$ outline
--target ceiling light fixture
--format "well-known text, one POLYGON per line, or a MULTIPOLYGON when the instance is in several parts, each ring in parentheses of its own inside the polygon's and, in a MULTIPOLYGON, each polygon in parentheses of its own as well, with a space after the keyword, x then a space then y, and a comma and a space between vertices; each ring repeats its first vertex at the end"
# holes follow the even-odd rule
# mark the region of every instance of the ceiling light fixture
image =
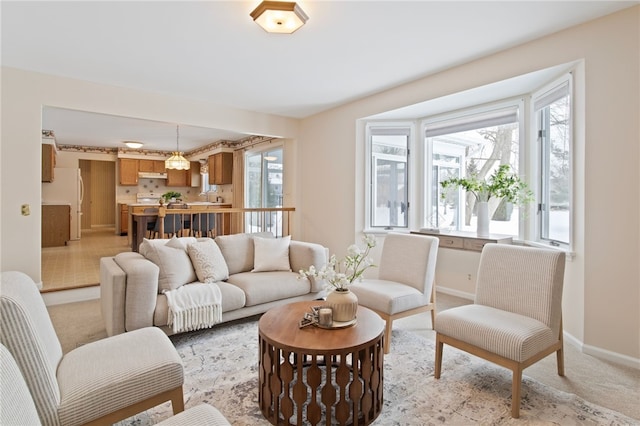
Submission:
POLYGON ((278 33, 291 34, 304 25, 309 18, 306 14, 295 2, 273 1, 263 1, 250 14, 254 21, 266 31, 272 33, 278 33))
POLYGON ((179 151, 179 126, 176 127, 177 141, 177 151, 172 152, 172 156, 165 161, 165 168, 168 169, 186 170, 190 169, 190 162, 183 157, 183 153, 179 151))
POLYGON ((125 141, 124 144, 128 147, 132 149, 138 149, 142 147, 144 145, 140 142, 132 141, 125 141))

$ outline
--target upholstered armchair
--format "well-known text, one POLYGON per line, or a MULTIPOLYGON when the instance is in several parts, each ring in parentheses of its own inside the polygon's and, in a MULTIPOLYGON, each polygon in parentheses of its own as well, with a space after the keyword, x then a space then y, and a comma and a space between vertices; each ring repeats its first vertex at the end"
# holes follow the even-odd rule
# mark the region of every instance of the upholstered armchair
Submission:
MULTIPOLYGON (((5 346, 0 344, 0 387, 1 391, 0 406, 0 425, 7 426, 37 426, 41 425, 37 410, 25 381, 19 368, 11 354, 5 346)), ((230 424, 216 408, 206 404, 201 404, 174 416, 157 424, 159 426, 189 426, 196 425, 219 426, 230 426, 230 424)))
POLYGON ((1 278, 0 313, 0 341, 9 351, 17 363, 35 403, 40 422, 44 425, 61 425, 102 424, 113 423, 170 400, 175 414, 184 410, 183 389, 183 368, 180 357, 168 337, 159 329, 150 327, 96 341, 79 347, 64 355, 42 298, 31 278, 20 272, 2 272, 1 278))
POLYGON ((350 286, 351 291, 357 295, 359 304, 377 312, 386 322, 384 344, 385 353, 389 353, 393 320, 424 312, 431 311, 431 321, 433 326, 435 318, 435 290, 434 281, 439 238, 421 235, 394 233, 388 233, 385 238, 380 259, 378 279, 365 279, 350 286))
POLYGON ((519 418, 522 373, 524 369, 556 351, 558 375, 564 376, 563 343, 561 306, 565 260, 564 251, 500 244, 486 244, 481 253, 474 304, 457 307, 440 312, 435 323, 436 337, 435 378, 440 379, 444 343, 463 350, 506 368, 512 370, 512 390, 511 413, 513 418, 519 418))

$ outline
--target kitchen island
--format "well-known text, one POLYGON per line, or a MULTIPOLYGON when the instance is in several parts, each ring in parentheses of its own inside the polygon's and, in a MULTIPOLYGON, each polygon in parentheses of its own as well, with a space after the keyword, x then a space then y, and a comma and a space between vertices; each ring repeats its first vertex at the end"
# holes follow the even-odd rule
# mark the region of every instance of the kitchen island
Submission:
POLYGON ((137 252, 140 244, 146 236, 154 237, 154 230, 157 230, 158 238, 162 238, 166 232, 174 234, 174 229, 165 229, 165 225, 168 221, 179 224, 176 228, 180 235, 211 236, 230 234, 230 211, 232 205, 227 203, 195 202, 181 204, 182 208, 173 208, 172 206, 156 204, 129 204, 129 241, 132 251, 137 252))

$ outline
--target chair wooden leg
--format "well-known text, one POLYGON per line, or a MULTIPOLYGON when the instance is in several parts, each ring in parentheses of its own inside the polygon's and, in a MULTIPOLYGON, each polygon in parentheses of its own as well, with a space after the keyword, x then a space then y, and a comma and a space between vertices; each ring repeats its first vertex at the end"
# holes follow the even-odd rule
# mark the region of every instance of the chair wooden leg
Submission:
POLYGON ((559 334, 560 347, 556 353, 557 361, 557 366, 558 374, 559 376, 563 376, 565 375, 564 370, 564 352, 563 335, 563 331, 562 320, 561 323, 559 334))
POLYGON ((441 368, 443 349, 443 343, 440 339, 440 338, 439 334, 436 334, 436 341, 435 362, 434 378, 439 380, 441 373, 441 368))
POLYGON ((434 309, 431 310, 431 315, 432 329, 435 329, 435 314, 436 316, 435 306, 434 309))
POLYGON ((174 390, 171 394, 171 401, 173 413, 175 415, 183 411, 184 411, 184 399, 183 388, 179 387, 174 390))
POLYGON ((393 321, 392 318, 388 317, 387 319, 386 317, 386 323, 384 341, 384 353, 387 354, 390 352, 390 345, 392 330, 392 325, 393 321))
POLYGON ((512 386, 512 401, 511 412, 513 418, 519 418, 520 403, 520 399, 522 376, 522 365, 518 365, 513 369, 512 386))
POLYGON ((558 374, 559 376, 563 376, 565 375, 564 370, 564 354, 563 347, 562 347, 556 352, 557 362, 557 366, 558 374))

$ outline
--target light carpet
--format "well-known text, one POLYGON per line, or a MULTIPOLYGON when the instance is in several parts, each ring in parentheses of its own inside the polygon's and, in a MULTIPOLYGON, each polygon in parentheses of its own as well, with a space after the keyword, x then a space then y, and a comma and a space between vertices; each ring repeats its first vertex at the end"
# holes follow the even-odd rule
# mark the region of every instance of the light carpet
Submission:
MULTIPOLYGON (((535 425, 549 424, 566 425, 640 425, 638 421, 611 410, 592 404, 575 395, 553 389, 525 376, 523 380, 520 419, 512 419, 510 415, 511 389, 511 372, 445 345, 441 380, 433 379, 434 359, 434 343, 409 331, 393 330, 391 354, 384 355, 384 407, 374 425, 425 425, 440 424, 463 425, 477 424, 488 425, 516 424, 535 425)), ((188 333, 171 337, 185 365, 185 404, 187 408, 203 403, 208 403, 218 408, 233 426, 269 425, 258 407, 258 337, 257 320, 252 320, 218 325, 212 329, 188 333)), ((171 404, 167 403, 121 422, 120 425, 151 425, 171 416, 171 404)))

